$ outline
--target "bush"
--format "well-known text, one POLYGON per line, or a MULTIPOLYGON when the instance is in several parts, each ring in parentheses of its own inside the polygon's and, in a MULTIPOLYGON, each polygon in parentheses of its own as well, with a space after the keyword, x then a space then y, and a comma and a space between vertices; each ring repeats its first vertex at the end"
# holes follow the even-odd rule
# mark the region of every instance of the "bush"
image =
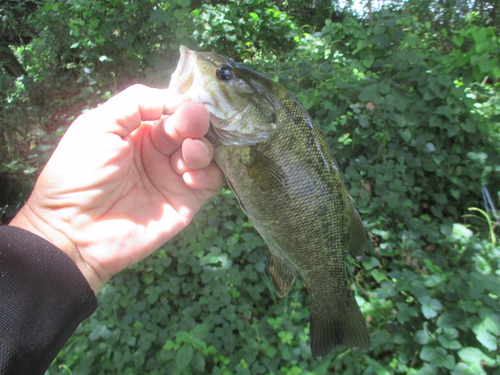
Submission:
MULTIPOLYGON (((277 299, 266 271, 267 249, 227 188, 207 203, 189 227, 152 256, 113 278, 98 295, 99 311, 82 324, 51 367, 49 374, 166 374, 328 374, 335 371, 345 374, 499 374, 500 298, 500 249, 495 241, 495 228, 478 210, 482 205, 481 183, 487 186, 495 200, 500 188, 498 70, 498 39, 490 29, 475 26, 470 19, 462 29, 439 33, 408 15, 382 11, 370 24, 346 16, 341 24, 326 20, 321 33, 301 34, 288 15, 271 5, 263 10, 262 1, 244 1, 239 8, 229 5, 202 5, 191 14, 188 1, 169 2, 157 7, 145 0, 139 6, 112 3, 124 11, 115 18, 107 6, 93 8, 77 2, 46 2, 43 18, 62 13, 72 32, 63 55, 72 61, 54 59, 56 49, 46 51, 53 66, 78 71, 73 77, 80 91, 69 100, 101 101, 110 95, 111 71, 121 73, 125 59, 130 56, 129 70, 137 69, 137 81, 159 82, 175 65, 169 52, 179 40, 188 45, 224 52, 234 51, 235 56, 284 85, 299 99, 325 133, 372 240, 368 256, 359 264, 347 262, 357 299, 371 332, 372 348, 367 354, 340 349, 321 364, 311 358, 309 346, 309 302, 306 290, 300 280, 284 300, 277 299), (183 22, 186 27, 168 31, 168 16, 183 22), (168 69, 157 70, 165 56, 169 55, 168 69), (110 18, 117 33, 109 32, 106 16, 110 18), (163 29, 160 45, 152 37, 163 29), (116 44, 115 53, 99 61, 116 44), (137 10, 137 24, 130 16, 137 10)), ((20 179, 30 163, 8 163, 20 179)), ((47 41, 38 41, 24 50, 27 59, 33 51, 47 41)))

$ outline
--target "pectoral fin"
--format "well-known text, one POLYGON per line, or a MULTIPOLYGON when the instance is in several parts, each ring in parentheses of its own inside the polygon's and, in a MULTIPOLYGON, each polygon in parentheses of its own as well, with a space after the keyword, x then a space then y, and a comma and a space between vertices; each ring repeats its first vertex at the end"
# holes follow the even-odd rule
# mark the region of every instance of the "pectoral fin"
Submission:
POLYGON ((258 185, 263 190, 281 189, 287 185, 287 176, 281 167, 274 161, 256 148, 252 146, 253 147, 247 147, 246 152, 243 158, 243 162, 248 174, 258 185))
POLYGON ((269 270, 273 284, 277 292, 278 297, 283 298, 288 294, 292 287, 296 277, 297 272, 295 268, 288 262, 280 258, 276 255, 269 249, 269 270))

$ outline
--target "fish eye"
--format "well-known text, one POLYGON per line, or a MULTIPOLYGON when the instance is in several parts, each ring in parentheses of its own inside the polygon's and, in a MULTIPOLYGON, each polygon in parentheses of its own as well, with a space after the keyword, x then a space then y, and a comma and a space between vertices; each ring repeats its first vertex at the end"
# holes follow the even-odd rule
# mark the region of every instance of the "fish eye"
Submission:
POLYGON ((216 67, 216 75, 219 80, 224 81, 228 81, 233 79, 233 73, 229 67, 226 66, 216 67))

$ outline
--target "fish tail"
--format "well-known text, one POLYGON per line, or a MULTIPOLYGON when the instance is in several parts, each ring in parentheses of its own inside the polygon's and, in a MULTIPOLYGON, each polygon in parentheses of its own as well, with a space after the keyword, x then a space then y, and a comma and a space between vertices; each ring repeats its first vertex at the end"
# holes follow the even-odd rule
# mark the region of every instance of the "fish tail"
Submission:
POLYGON ((353 296, 346 302, 347 306, 342 310, 342 314, 337 313, 332 315, 325 314, 325 310, 316 312, 311 304, 310 335, 310 342, 312 355, 316 360, 321 361, 331 354, 334 349, 341 345, 351 349, 362 350, 368 350, 370 346, 370 339, 364 318, 353 296))

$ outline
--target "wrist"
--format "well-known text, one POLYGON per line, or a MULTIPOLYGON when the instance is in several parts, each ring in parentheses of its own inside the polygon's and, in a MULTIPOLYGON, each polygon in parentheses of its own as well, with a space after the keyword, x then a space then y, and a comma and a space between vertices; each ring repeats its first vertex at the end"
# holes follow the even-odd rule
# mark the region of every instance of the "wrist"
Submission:
POLYGON ((85 278, 96 295, 104 284, 98 275, 83 259, 77 247, 63 231, 54 224, 54 220, 46 217, 45 216, 42 209, 28 200, 28 201, 12 220, 9 225, 23 229, 33 233, 51 243, 65 253, 73 261, 85 278))

